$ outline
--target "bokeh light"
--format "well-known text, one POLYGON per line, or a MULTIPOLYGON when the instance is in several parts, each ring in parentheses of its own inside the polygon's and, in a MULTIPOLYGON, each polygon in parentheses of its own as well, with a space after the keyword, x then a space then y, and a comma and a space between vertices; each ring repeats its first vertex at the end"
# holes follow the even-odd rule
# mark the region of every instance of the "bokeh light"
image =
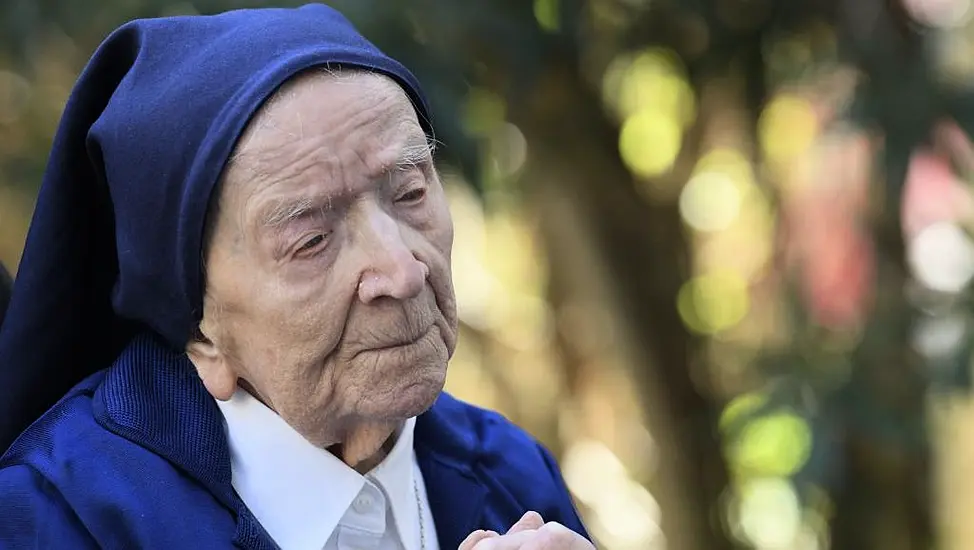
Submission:
POLYGON ((688 328, 702 334, 714 334, 730 329, 742 320, 749 310, 749 296, 746 282, 738 273, 724 271, 700 275, 693 278, 683 285, 678 294, 678 309, 681 317, 688 328))
POLYGON ((661 514, 658 504, 645 487, 633 480, 617 456, 601 442, 587 440, 576 442, 567 450, 562 462, 566 483, 581 503, 592 509, 594 522, 590 527, 607 545, 624 550, 662 549, 663 545, 662 533, 659 525, 661 514))
POLYGON ((726 175, 714 172, 705 172, 696 175, 689 181, 682 191, 679 201, 681 213, 684 219, 690 226, 699 231, 710 232, 720 231, 728 228, 737 218, 740 212, 742 200, 742 195, 738 186, 726 175))
POLYGON ((783 93, 776 96, 762 112, 759 122, 759 140, 765 156, 773 164, 785 164, 795 160, 808 151, 814 142, 819 130, 818 117, 809 101, 799 96, 788 93, 783 93))
POLYGON ((653 108, 646 108, 627 118, 623 124, 619 139, 619 149, 623 160, 632 172, 643 178, 651 178, 665 173, 671 168, 679 153, 681 145, 682 133, 680 125, 672 114, 658 112, 653 108))
POLYGON ((744 422, 753 414, 763 407, 768 401, 768 393, 755 391, 740 394, 736 396, 726 405, 721 413, 719 421, 719 426, 726 438, 727 432, 731 426, 744 422))
POLYGON ((786 480, 779 478, 752 479, 740 487, 737 508, 737 524, 743 537, 757 548, 765 550, 793 550, 795 539, 801 534, 801 511, 799 499, 792 485, 786 480))
POLYGON ((919 232, 909 244, 909 264, 916 278, 923 284, 933 290, 949 293, 959 293, 974 276, 974 243, 962 229, 953 223, 941 222, 930 225, 919 232))
POLYGON ((904 7, 915 20, 928 26, 942 28, 953 28, 963 26, 971 20, 972 13, 971 6, 971 0, 903 0, 904 7))
POLYGON ((557 31, 559 27, 559 13, 560 9, 559 0, 534 0, 534 11, 535 17, 540 27, 545 30, 550 32, 557 31))
POLYGON ((620 155, 631 171, 641 178, 649 179, 662 175, 671 169, 681 149, 684 130, 695 118, 695 99, 678 58, 669 50, 655 48, 616 58, 605 72, 602 83, 603 99, 609 109, 622 122, 619 140, 620 155))
POLYGON ((748 420, 734 442, 730 446, 729 457, 734 467, 753 475, 787 477, 793 475, 804 466, 810 455, 812 443, 812 435, 807 421, 794 413, 783 411, 774 411, 748 420))
POLYGON ((528 154, 528 144, 523 132, 513 124, 504 121, 490 136, 490 142, 491 156, 500 177, 511 177, 518 173, 526 162, 528 154))
POLYGON ((660 112, 674 113, 681 127, 687 127, 694 121, 696 113, 695 97, 692 89, 686 79, 685 70, 677 56, 671 50, 652 48, 633 55, 623 55, 615 59, 603 75, 603 99, 621 120, 649 106, 660 112))

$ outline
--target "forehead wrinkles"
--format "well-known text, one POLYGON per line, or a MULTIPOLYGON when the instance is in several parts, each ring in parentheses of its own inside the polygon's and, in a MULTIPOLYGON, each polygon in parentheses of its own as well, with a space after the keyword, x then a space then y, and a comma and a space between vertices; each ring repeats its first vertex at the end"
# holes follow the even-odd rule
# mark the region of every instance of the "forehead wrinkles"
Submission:
MULTIPOLYGON (((335 71, 328 69, 316 69, 295 77, 279 89, 257 113, 246 129, 227 164, 225 173, 234 175, 230 179, 257 180, 269 177, 268 170, 278 170, 274 160, 314 149, 314 143, 300 144, 304 140, 332 134, 343 138, 335 146, 346 140, 352 148, 364 131, 383 141, 409 130, 425 136, 417 121, 416 114, 406 93, 388 77, 358 70, 335 71), (319 128, 320 124, 327 124, 328 128, 319 128)), ((349 151, 330 151, 335 156, 349 151)))
POLYGON ((257 190, 315 168, 314 155, 340 156, 362 162, 368 171, 390 168, 396 164, 416 164, 431 152, 411 102, 402 88, 388 77, 356 70, 339 71, 316 69, 298 76, 287 82, 260 108, 246 128, 226 166, 221 191, 221 201, 226 201, 239 229, 247 226, 246 213, 260 194, 257 190), (323 138, 326 145, 343 149, 329 151, 321 146, 323 138))

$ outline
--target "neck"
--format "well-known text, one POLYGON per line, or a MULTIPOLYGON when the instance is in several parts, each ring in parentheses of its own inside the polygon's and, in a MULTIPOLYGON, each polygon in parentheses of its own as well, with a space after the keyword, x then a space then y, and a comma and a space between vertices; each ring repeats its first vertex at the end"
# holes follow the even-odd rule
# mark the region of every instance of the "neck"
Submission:
MULTIPOLYGON (((382 462, 394 446, 403 422, 373 422, 357 424, 343 431, 345 435, 340 441, 327 447, 328 451, 361 474, 366 474, 382 462)), ((259 401, 272 410, 277 412, 270 402, 262 397, 253 386, 243 379, 239 379, 238 384, 259 401)))
POLYGON ((329 451, 359 473, 364 475, 376 467, 389 453, 397 440, 402 423, 384 423, 359 426, 347 431, 341 443, 328 447, 329 451))

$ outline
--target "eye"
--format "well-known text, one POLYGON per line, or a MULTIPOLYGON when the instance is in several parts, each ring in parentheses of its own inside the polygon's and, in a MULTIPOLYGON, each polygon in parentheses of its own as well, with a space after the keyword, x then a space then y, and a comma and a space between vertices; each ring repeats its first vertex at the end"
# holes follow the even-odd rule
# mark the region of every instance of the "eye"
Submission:
POLYGON ((420 187, 408 191, 399 196, 395 201, 399 203, 410 204, 415 204, 421 201, 426 197, 426 188, 420 187))
POLYGON ((296 250, 296 254, 308 253, 318 248, 321 244, 325 242, 327 235, 323 234, 317 234, 304 241, 296 250))

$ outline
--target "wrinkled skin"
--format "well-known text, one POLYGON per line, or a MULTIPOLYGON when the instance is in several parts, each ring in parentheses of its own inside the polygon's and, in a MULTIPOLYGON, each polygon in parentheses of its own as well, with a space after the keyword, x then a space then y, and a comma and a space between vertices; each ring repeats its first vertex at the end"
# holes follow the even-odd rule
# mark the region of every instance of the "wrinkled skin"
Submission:
POLYGON ((332 450, 350 466, 367 469, 402 422, 429 409, 444 386, 448 360, 455 349, 458 325, 450 265, 453 228, 446 198, 417 116, 405 93, 389 78, 357 71, 340 75, 314 71, 294 78, 258 113, 242 137, 224 175, 206 249, 206 291, 201 333, 186 349, 208 391, 217 399, 228 400, 239 385, 265 403, 311 443, 332 450))
POLYGON ((556 522, 545 522, 541 515, 533 511, 529 511, 503 535, 492 531, 477 530, 471 533, 461 544, 458 550, 594 550, 594 545, 589 541, 579 534, 556 522))

